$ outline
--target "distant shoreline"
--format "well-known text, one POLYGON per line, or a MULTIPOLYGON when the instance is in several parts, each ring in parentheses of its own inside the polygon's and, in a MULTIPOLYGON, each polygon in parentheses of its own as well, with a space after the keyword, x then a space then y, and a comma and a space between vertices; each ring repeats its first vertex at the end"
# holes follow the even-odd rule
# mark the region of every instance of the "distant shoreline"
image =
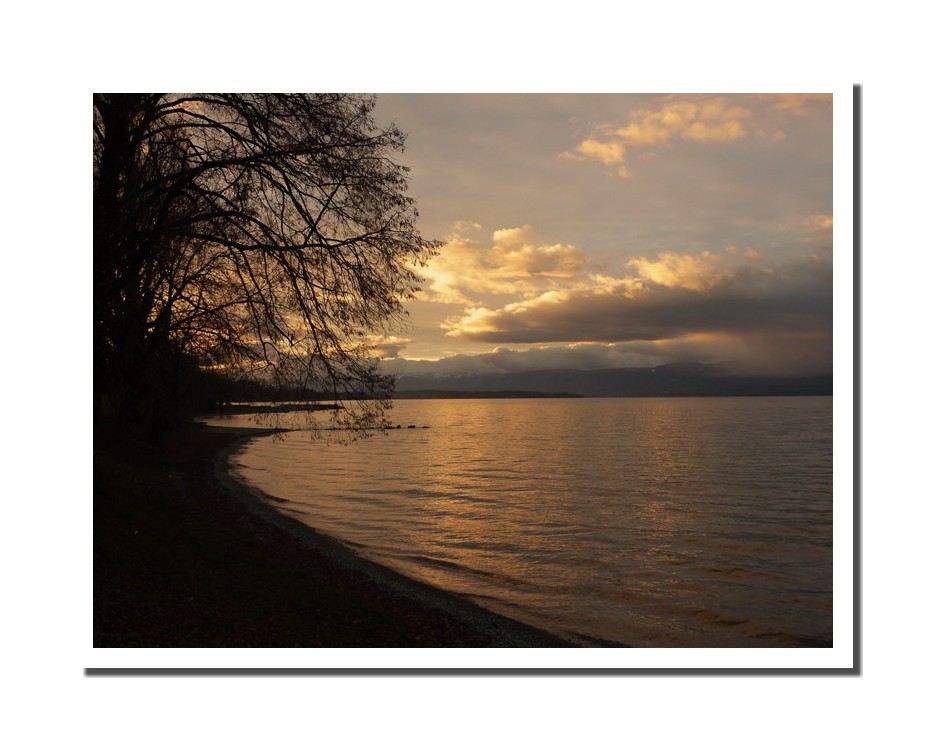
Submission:
MULTIPOLYGON (((753 393, 749 394, 721 393, 671 394, 587 395, 564 392, 558 393, 538 392, 489 391, 405 390, 392 393, 388 400, 477 399, 622 399, 685 398, 757 398, 780 397, 833 397, 833 392, 809 393, 753 393)), ((237 403, 221 405, 213 410, 208 410, 203 414, 215 416, 278 413, 297 411, 324 411, 344 409, 339 403, 324 403, 315 398, 304 401, 292 399, 287 402, 272 404, 237 403)))
POLYGON ((417 391, 490 392, 566 393, 588 397, 725 396, 831 395, 833 390, 832 372, 810 375, 767 375, 743 374, 742 364, 708 364, 685 362, 646 368, 615 368, 591 370, 568 369, 443 375, 398 375, 395 388, 401 393, 417 391))
POLYGON ((407 390, 397 391, 392 394, 391 399, 476 399, 480 398, 493 399, 526 399, 547 398, 551 399, 578 398, 583 398, 582 395, 565 392, 558 393, 531 391, 513 391, 509 390, 493 391, 468 391, 428 389, 426 390, 407 390))

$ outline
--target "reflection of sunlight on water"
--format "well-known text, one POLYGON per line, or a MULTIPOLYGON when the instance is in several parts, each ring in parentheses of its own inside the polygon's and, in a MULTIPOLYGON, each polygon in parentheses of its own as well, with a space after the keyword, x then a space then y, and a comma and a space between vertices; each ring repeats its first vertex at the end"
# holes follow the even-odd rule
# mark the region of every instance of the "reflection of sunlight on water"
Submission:
POLYGON ((656 498, 648 498, 640 503, 635 512, 635 517, 642 522, 647 523, 649 528, 657 530, 661 535, 665 536, 667 529, 679 526, 687 526, 691 524, 692 510, 691 504, 686 504, 679 506, 667 501, 656 498))
POLYGON ((286 506, 316 528, 358 543, 367 554, 429 583, 472 596, 496 610, 557 630, 640 645, 768 646, 803 637, 822 639, 831 636, 831 399, 760 399, 453 400, 396 402, 394 422, 430 425, 429 431, 395 430, 352 445, 324 445, 292 432, 280 442, 259 439, 238 455, 238 473, 273 496, 290 499, 286 506))

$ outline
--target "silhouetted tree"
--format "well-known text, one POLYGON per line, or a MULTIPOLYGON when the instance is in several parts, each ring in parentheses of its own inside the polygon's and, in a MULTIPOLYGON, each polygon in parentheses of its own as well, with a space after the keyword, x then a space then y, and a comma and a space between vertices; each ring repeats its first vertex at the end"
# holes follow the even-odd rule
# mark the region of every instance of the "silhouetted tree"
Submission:
POLYGON ((379 373, 370 343, 396 327, 420 280, 414 270, 431 256, 435 246, 417 233, 415 201, 407 195, 407 169, 392 161, 406 138, 395 126, 378 127, 371 116, 374 98, 347 94, 306 95, 98 94, 94 96, 94 335, 95 405, 105 396, 122 413, 157 428, 176 415, 185 372, 210 371, 328 394, 346 403, 345 422, 366 427, 378 419, 392 381, 379 373))

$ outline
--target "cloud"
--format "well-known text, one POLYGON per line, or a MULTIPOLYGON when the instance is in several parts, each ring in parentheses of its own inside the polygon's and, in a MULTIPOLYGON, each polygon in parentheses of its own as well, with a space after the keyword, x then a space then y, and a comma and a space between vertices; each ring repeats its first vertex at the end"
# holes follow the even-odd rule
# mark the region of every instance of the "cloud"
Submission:
POLYGON ((724 96, 701 102, 691 101, 670 101, 658 110, 637 110, 627 125, 611 130, 612 134, 624 144, 637 145, 657 145, 676 139, 700 142, 737 140, 748 135, 741 121, 751 115, 750 110, 737 106, 729 106, 724 96))
POLYGON ((670 361, 667 355, 650 347, 644 348, 615 344, 586 343, 557 346, 550 346, 522 349, 499 347, 488 353, 453 355, 436 360, 413 360, 397 359, 384 362, 383 366, 386 371, 398 375, 455 375, 520 372, 535 370, 566 369, 585 370, 632 367, 652 367, 670 361))
MULTIPOLYGON (((680 254, 670 250, 620 261, 615 271, 605 265, 600 274, 586 267, 582 251, 571 245, 544 243, 529 224, 488 232, 474 223, 464 222, 455 226, 440 256, 431 260, 420 304, 441 303, 460 306, 456 316, 444 308, 435 307, 439 350, 498 348, 487 354, 467 354, 424 362, 401 359, 402 346, 386 348, 389 371, 399 373, 462 373, 559 368, 646 367, 682 359, 704 362, 744 361, 750 371, 781 374, 828 372, 831 365, 832 307, 831 254, 806 254, 784 262, 769 261, 755 248, 731 245, 722 249, 680 254)), ((813 215, 801 220, 811 227, 830 227, 831 216, 813 215)))
POLYGON ((646 149, 667 145, 675 142, 704 143, 737 141, 753 135, 777 142, 787 139, 786 131, 776 126, 787 120, 789 115, 803 115, 815 106, 831 106, 832 95, 819 93, 779 93, 772 94, 738 95, 734 97, 705 95, 687 95, 671 98, 655 109, 645 108, 634 110, 625 124, 605 124, 596 128, 590 136, 571 149, 559 155, 567 158, 596 161, 606 166, 614 166, 618 175, 625 177, 630 175, 625 159, 633 152, 639 157, 646 155, 646 149))
POLYGON ((617 175, 625 177, 630 174, 624 162, 628 147, 651 147, 679 140, 701 143, 712 141, 729 141, 745 138, 747 132, 742 121, 752 113, 744 107, 729 105, 725 96, 700 100, 678 100, 667 102, 658 110, 641 109, 634 112, 628 123, 622 126, 606 125, 598 129, 594 136, 579 143, 573 150, 561 153, 563 157, 598 161, 607 166, 617 165, 617 175))
POLYGON ((578 145, 575 149, 576 152, 587 158, 592 158, 608 165, 623 162, 625 154, 624 146, 620 143, 603 143, 593 139, 587 139, 578 145))
POLYGON ((628 177, 630 173, 623 163, 625 158, 625 148, 620 142, 603 142, 593 139, 587 139, 576 146, 573 152, 565 152, 562 156, 596 160, 608 166, 613 165, 620 165, 616 171, 619 177, 628 177))
POLYGON ((504 344, 609 343, 644 343, 670 350, 678 344, 710 350, 714 341, 720 341, 722 350, 731 341, 737 351, 777 347, 779 341, 826 342, 831 338, 832 314, 831 261, 805 258, 785 265, 769 265, 728 252, 684 256, 663 252, 655 261, 636 259, 631 265, 638 275, 624 278, 592 277, 592 285, 566 290, 555 290, 496 309, 477 307, 445 323, 449 335, 474 341, 504 344))
POLYGON ((436 360, 410 360, 400 358, 386 361, 382 364, 386 371, 395 375, 421 375, 444 376, 509 373, 551 369, 585 370, 620 368, 647 368, 673 362, 693 362, 731 364, 736 374, 755 375, 801 375, 830 373, 832 368, 831 332, 792 332, 768 336, 719 334, 692 334, 665 340, 616 343, 577 343, 520 348, 500 346, 488 353, 453 355, 436 360))
POLYGON ((769 109, 777 111, 788 111, 799 114, 803 113, 812 103, 831 105, 833 98, 832 93, 778 93, 758 95, 769 102, 769 109))
POLYGON ((361 344, 366 350, 369 355, 382 359, 399 357, 403 349, 413 342, 411 339, 403 338, 392 335, 372 334, 367 336, 362 340, 361 344))
POLYGON ((639 276, 659 285, 666 287, 687 289, 701 292, 710 289, 729 276, 732 272, 718 267, 722 254, 704 253, 698 255, 678 254, 668 251, 660 252, 655 262, 643 257, 630 260, 628 265, 636 269, 639 276))
POLYGON ((820 231, 833 229, 833 217, 829 215, 817 215, 807 218, 806 223, 807 227, 814 230, 820 231))
POLYGON ((580 273, 584 264, 584 253, 573 245, 541 243, 530 225, 496 230, 486 239, 480 239, 481 227, 475 223, 459 222, 438 255, 419 271, 425 280, 423 292, 419 293, 420 300, 476 306, 478 296, 492 294, 531 295, 560 286, 580 273))

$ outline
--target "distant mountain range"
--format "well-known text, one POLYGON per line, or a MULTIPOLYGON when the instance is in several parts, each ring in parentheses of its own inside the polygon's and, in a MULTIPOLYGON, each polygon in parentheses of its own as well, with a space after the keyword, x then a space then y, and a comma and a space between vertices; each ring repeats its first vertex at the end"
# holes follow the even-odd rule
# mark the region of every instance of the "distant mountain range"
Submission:
POLYGON ((832 375, 808 376, 765 376, 735 375, 729 366, 694 363, 675 363, 651 368, 628 368, 593 370, 559 369, 490 374, 471 374, 444 376, 414 375, 398 376, 395 394, 400 398, 419 396, 449 398, 470 396, 478 392, 523 392, 521 396, 563 396, 576 395, 594 397, 648 396, 747 396, 770 395, 832 395, 832 375), (411 393, 407 392, 450 392, 446 393, 411 393))

